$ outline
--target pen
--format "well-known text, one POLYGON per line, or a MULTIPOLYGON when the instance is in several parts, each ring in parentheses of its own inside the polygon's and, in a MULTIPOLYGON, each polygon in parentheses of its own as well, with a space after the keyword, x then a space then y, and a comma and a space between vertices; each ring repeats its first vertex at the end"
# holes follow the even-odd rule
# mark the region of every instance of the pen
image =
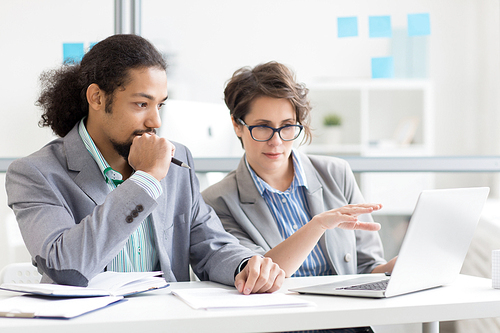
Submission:
POLYGON ((173 157, 172 156, 171 162, 179 166, 184 167, 188 169, 191 169, 187 164, 173 157))

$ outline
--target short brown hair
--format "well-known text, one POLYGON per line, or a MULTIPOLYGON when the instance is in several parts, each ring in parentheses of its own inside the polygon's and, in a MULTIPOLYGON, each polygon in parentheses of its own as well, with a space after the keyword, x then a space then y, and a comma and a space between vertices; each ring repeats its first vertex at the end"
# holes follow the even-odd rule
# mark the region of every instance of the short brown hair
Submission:
POLYGON ((311 108, 307 94, 309 90, 302 84, 296 82, 294 73, 286 66, 277 62, 274 61, 258 65, 253 68, 248 67, 244 67, 237 70, 227 84, 224 92, 225 102, 234 120, 242 119, 249 113, 252 102, 257 98, 263 96, 288 99, 295 109, 297 122, 303 126, 305 136, 303 141, 310 142, 312 138, 310 123, 310 114, 311 108))

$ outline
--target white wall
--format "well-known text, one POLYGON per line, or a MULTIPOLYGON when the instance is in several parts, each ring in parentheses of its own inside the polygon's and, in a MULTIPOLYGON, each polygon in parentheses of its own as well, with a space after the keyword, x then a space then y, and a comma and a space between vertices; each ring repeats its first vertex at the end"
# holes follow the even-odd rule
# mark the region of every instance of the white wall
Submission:
POLYGON ((498 154, 497 131, 498 123, 499 53, 499 4, 497 0, 383 1, 307 1, 273 0, 257 0, 244 4, 229 0, 210 1, 186 1, 144 2, 144 14, 149 18, 143 22, 143 35, 155 41, 172 55, 172 70, 171 91, 182 98, 206 101, 221 101, 224 83, 237 68, 270 60, 282 61, 295 69, 299 78, 306 83, 328 78, 370 78, 370 57, 388 55, 390 46, 387 39, 367 39, 367 16, 372 15, 391 15, 393 28, 406 28, 406 14, 428 12, 431 18, 431 35, 429 39, 429 78, 435 83, 436 129, 436 154, 498 154), (336 17, 352 15, 358 17, 360 38, 336 38, 336 17), (189 79, 197 83, 186 83, 189 79))
MULTIPOLYGON (((101 40, 113 33, 113 1, 92 0, 88 1, 66 0, 62 1, 50 0, 24 0, 8 1, 0 0, 0 91, 0 113, 2 117, 0 124, 0 157, 18 157, 27 155, 37 150, 53 138, 51 131, 46 128, 42 129, 38 127, 41 112, 34 106, 39 90, 38 77, 42 71, 59 66, 63 60, 62 43, 83 42, 86 46, 90 43, 101 40)), ((8 208, 4 184, 5 175, 1 174, 0 182, 0 269, 6 264, 13 261, 24 261, 29 259, 27 252, 19 246, 20 236, 12 226, 12 211, 8 208)))
MULTIPOLYGON (((370 57, 388 55, 390 51, 390 39, 371 39, 367 37, 367 16, 372 15, 391 15, 394 29, 405 28, 407 13, 429 12, 431 19, 431 35, 429 39, 429 78, 435 83, 436 131, 436 154, 495 154, 499 152, 498 128, 499 55, 499 3, 495 0, 421 0, 417 1, 361 0, 350 2, 338 0, 314 0, 306 2, 299 0, 258 0, 246 2, 228 0, 155 1, 143 1, 143 35, 152 41, 170 56, 169 87, 172 98, 221 103, 224 84, 236 68, 271 60, 278 60, 290 65, 304 83, 316 82, 324 78, 370 78, 370 57), (359 38, 336 38, 336 19, 340 16, 357 16, 359 21, 359 38)), ((113 33, 113 1, 45 0, 0 1, 0 69, 3 79, 0 83, 0 96, 3 102, 0 106, 4 119, 0 126, 0 156, 23 156, 37 149, 51 138, 50 130, 38 128, 39 112, 34 105, 38 91, 38 75, 42 70, 58 66, 62 58, 62 42, 83 42, 87 44, 101 39, 113 33), (28 134, 32 140, 19 139, 28 134)))
MULTIPOLYGON (((170 93, 173 98, 222 103, 224 84, 236 69, 242 66, 253 66, 264 61, 275 60, 289 64, 297 73, 299 80, 311 84, 322 80, 367 79, 371 78, 370 57, 391 55, 391 39, 368 38, 368 15, 390 15, 394 30, 406 30, 406 14, 417 13, 430 13, 432 34, 423 42, 427 50, 427 73, 435 88, 434 101, 435 155, 492 155, 500 153, 499 119, 500 61, 500 10, 498 0, 425 0, 413 1, 379 0, 336 1, 314 0, 306 2, 298 0, 258 0, 247 2, 220 0, 216 2, 194 0, 188 1, 143 1, 143 35, 153 41, 170 57, 170 93), (337 39, 336 19, 342 16, 358 16, 359 37, 337 39)), ((477 185, 491 185, 496 195, 497 176, 492 174, 448 175, 437 176, 437 186, 443 187, 477 185)))
POLYGON ((0 92, 2 121, 0 125, 0 156, 7 157, 24 156, 38 149, 52 138, 52 133, 47 129, 41 130, 38 126, 40 111, 34 106, 39 90, 38 79, 41 71, 59 66, 62 62, 62 43, 83 42, 86 46, 90 43, 101 40, 113 33, 113 20, 114 14, 113 1, 92 0, 88 1, 70 0, 61 1, 51 0, 18 0, 14 1, 0 1, 0 71, 2 79, 0 83, 0 92))

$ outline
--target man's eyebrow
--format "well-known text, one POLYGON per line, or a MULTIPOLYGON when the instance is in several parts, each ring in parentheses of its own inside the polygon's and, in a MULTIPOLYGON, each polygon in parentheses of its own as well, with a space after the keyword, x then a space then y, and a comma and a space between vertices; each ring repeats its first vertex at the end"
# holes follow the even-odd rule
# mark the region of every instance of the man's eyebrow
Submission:
MULTIPOLYGON (((150 95, 145 93, 136 93, 131 96, 138 97, 142 97, 146 98, 150 100, 154 100, 153 96, 150 95)), ((162 102, 166 101, 168 98, 168 96, 166 96, 163 100, 162 98, 162 102)))

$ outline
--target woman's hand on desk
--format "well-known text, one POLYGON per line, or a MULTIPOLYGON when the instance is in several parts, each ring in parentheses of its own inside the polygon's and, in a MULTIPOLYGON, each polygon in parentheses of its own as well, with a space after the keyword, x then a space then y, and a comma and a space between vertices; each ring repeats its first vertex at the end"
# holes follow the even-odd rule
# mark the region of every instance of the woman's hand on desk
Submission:
POLYGON ((275 263, 269 258, 265 258, 258 256, 253 256, 248 262, 245 267, 235 278, 235 286, 239 292, 244 294, 272 292, 279 290, 284 282, 285 276, 285 272, 275 263))
POLYGON ((371 204, 367 203, 365 204, 359 204, 347 205, 340 208, 330 210, 317 215, 310 221, 318 225, 325 230, 329 229, 338 228, 348 230, 357 230, 378 231, 381 227, 379 223, 371 222, 364 222, 358 221, 358 215, 369 214, 382 208, 382 204, 371 204))
POLYGON ((392 273, 395 263, 397 259, 397 256, 395 257, 385 264, 380 265, 374 268, 372 272, 370 273, 392 273))

